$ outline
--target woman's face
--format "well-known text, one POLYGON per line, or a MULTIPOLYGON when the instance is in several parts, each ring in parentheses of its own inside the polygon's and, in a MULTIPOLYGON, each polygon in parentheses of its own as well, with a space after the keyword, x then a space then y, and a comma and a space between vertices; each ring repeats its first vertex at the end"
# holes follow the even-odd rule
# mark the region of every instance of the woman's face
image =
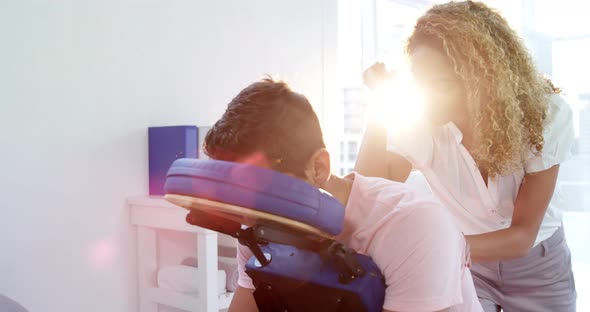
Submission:
POLYGON ((425 45, 415 47, 411 56, 411 68, 419 88, 423 95, 425 106, 425 110, 428 120, 435 125, 442 125, 452 121, 458 124, 466 120, 467 116, 467 110, 464 89, 460 80, 447 56, 436 49, 425 45))

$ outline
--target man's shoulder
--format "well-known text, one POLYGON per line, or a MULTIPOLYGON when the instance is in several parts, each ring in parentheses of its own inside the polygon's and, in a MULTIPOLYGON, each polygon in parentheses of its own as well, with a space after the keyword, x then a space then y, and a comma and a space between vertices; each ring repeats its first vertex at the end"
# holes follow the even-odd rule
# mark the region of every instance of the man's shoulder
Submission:
POLYGON ((355 183, 358 183, 358 188, 354 195, 360 197, 364 202, 373 201, 377 204, 389 206, 389 208, 395 208, 402 209, 409 213, 415 209, 436 210, 445 210, 440 202, 431 194, 419 190, 417 186, 409 184, 376 177, 366 177, 356 173, 355 176, 355 183))
POLYGON ((363 195, 372 195, 383 194, 391 196, 402 195, 407 193, 411 193, 414 191, 412 187, 404 183, 391 180, 379 177, 372 177, 364 176, 358 173, 354 173, 354 182, 363 195))

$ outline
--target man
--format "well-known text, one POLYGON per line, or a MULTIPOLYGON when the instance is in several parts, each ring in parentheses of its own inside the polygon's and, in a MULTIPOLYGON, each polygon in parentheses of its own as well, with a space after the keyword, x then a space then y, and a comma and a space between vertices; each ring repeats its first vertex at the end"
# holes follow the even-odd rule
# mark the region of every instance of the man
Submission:
MULTIPOLYGON (((383 311, 481 311, 468 267, 469 259, 468 249, 462 234, 455 226, 445 208, 431 197, 420 196, 408 185, 378 178, 370 178, 354 173, 343 178, 331 175, 329 154, 325 147, 318 119, 309 102, 304 96, 292 91, 285 83, 264 79, 245 88, 231 101, 222 117, 207 134, 205 141, 205 151, 213 159, 247 163, 275 170, 303 180, 330 193, 345 206, 345 222, 343 230, 337 239, 358 252, 370 256, 383 273, 387 284, 383 311)), ((238 251, 239 275, 238 288, 229 307, 229 312, 258 311, 252 294, 255 287, 243 268, 252 254, 248 248, 240 245, 238 251)))

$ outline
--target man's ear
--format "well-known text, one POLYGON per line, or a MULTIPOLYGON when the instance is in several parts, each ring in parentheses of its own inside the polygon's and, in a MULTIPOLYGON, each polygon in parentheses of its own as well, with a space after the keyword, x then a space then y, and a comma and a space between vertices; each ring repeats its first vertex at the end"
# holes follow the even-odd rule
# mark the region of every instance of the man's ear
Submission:
POLYGON ((325 183, 329 178, 331 174, 330 165, 330 156, 328 151, 324 148, 320 148, 313 154, 308 162, 306 173, 308 179, 310 179, 313 184, 319 187, 325 183))

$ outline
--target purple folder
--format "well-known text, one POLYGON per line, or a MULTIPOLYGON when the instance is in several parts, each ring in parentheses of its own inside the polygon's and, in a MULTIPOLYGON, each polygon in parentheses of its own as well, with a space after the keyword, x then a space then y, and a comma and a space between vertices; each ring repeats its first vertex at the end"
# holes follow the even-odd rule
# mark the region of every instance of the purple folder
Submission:
POLYGON ((165 127, 148 127, 149 145, 149 195, 164 195, 164 187, 167 172, 170 166, 176 159, 183 158, 198 158, 198 130, 196 126, 169 126, 165 127))

